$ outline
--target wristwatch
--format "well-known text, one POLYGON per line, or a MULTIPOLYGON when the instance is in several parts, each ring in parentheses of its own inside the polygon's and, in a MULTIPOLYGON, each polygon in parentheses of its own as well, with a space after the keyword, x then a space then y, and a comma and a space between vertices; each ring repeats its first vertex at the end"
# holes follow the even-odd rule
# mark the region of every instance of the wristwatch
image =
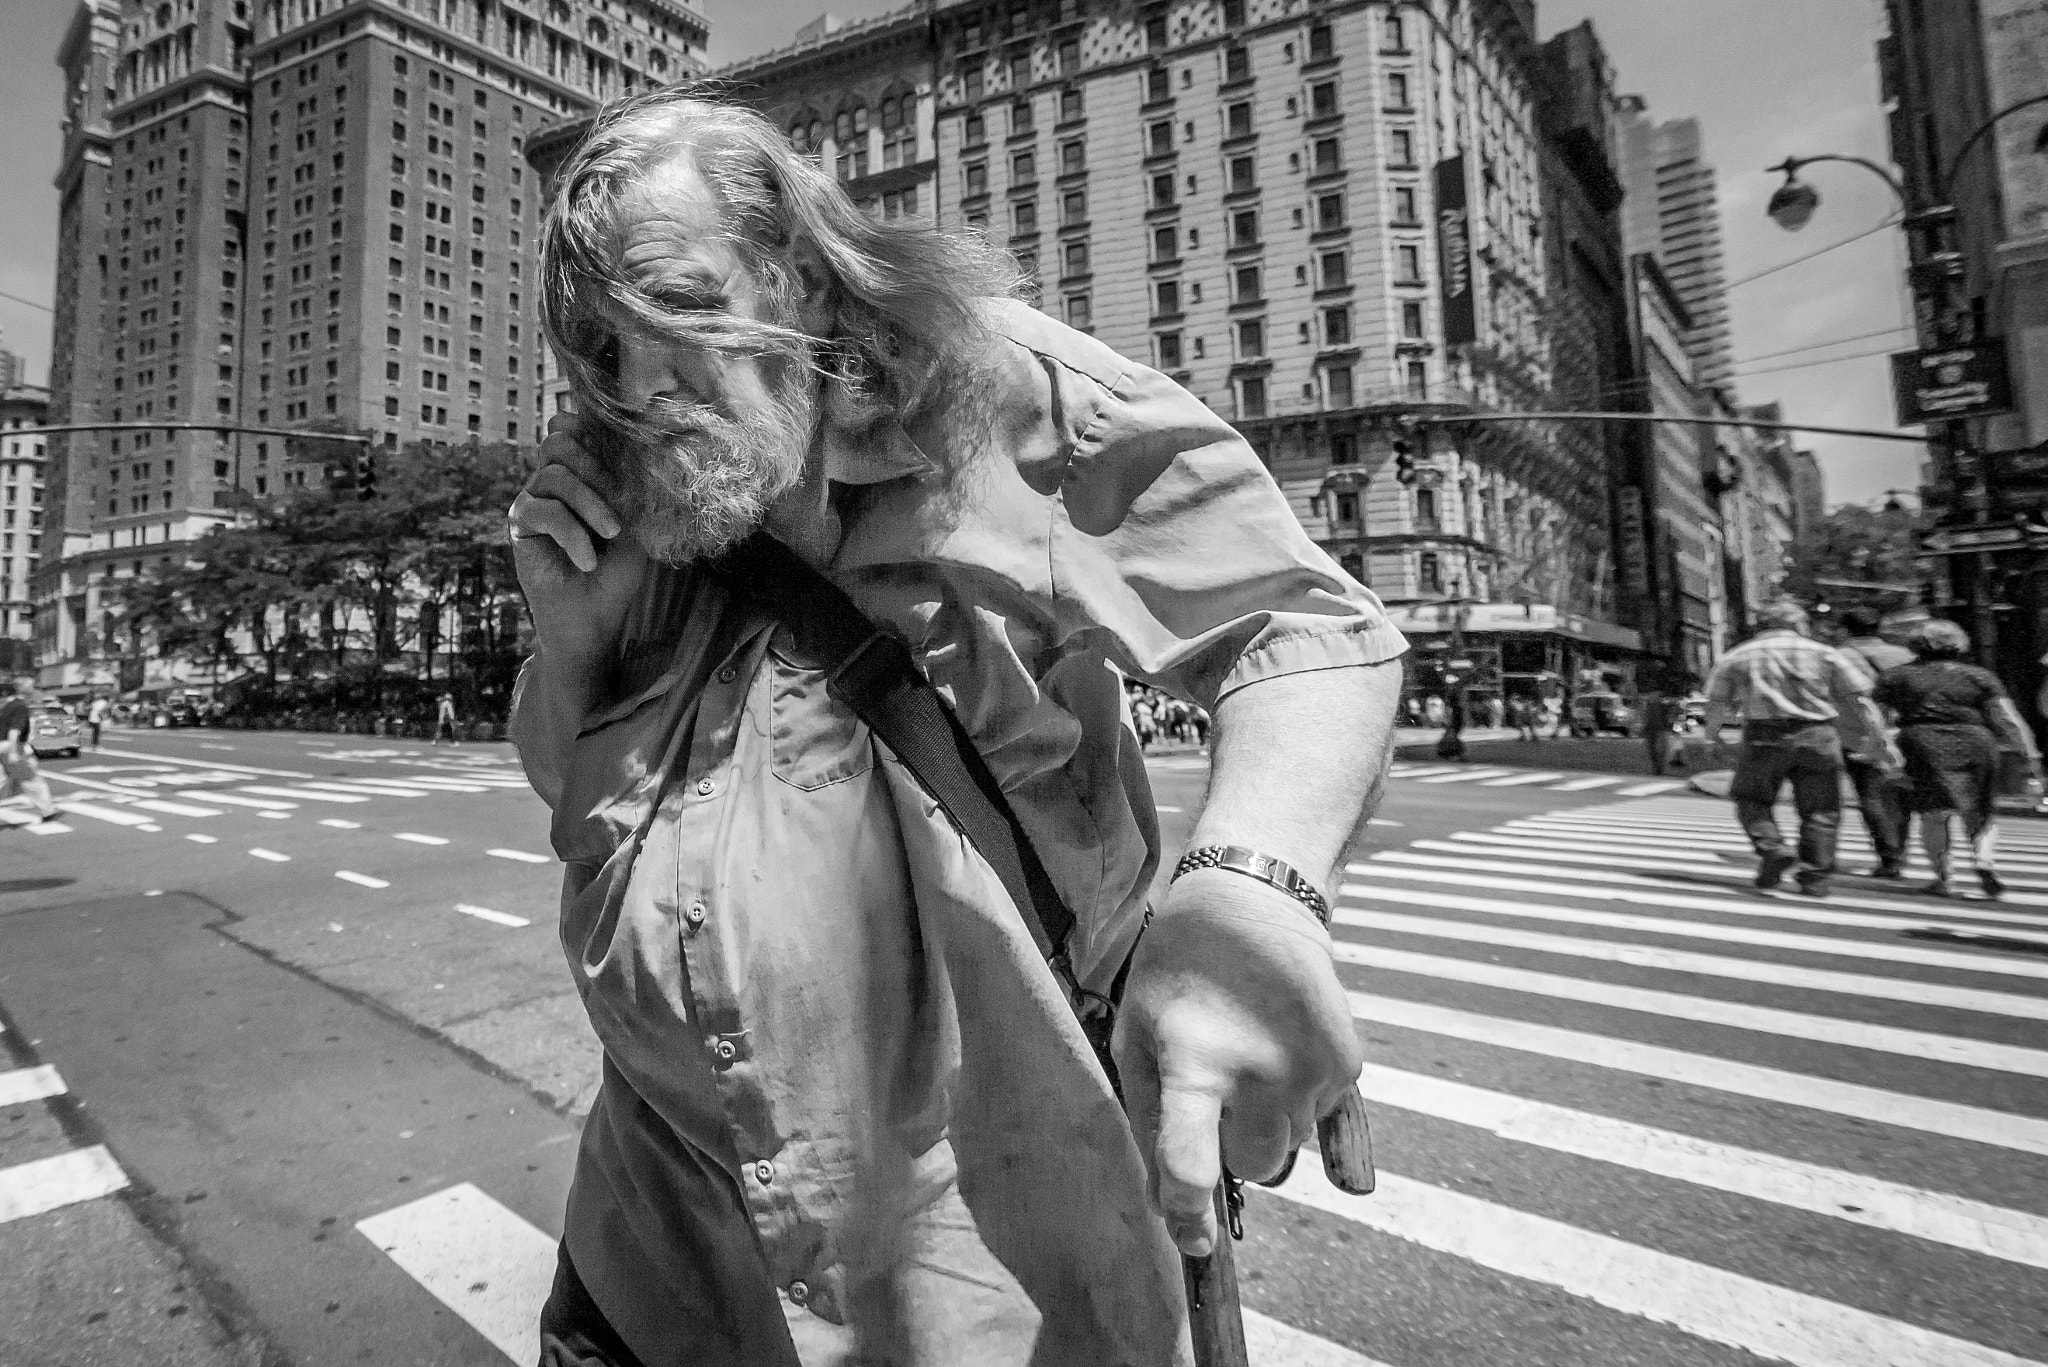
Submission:
POLYGON ((1325 899, 1313 884, 1290 865, 1276 858, 1245 847, 1230 845, 1211 845, 1188 851, 1177 864, 1170 882, 1195 869, 1225 869, 1263 881, 1286 893, 1309 909, 1326 930, 1331 922, 1331 911, 1325 899))

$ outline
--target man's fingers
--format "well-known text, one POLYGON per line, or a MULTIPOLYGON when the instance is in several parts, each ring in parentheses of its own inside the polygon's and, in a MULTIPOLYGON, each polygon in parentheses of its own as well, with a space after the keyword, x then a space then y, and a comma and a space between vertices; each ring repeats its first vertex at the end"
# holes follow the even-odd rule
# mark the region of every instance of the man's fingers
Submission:
POLYGON ((597 568, 598 553, 583 522, 563 504, 552 499, 543 499, 523 494, 515 501, 512 519, 513 535, 517 541, 543 537, 552 538, 576 568, 587 573, 597 568))
POLYGON ((1268 1180, 1280 1171, 1287 1159, 1313 1130, 1313 1119, 1304 1127, 1284 1114, 1265 1111, 1233 1112, 1225 1121, 1223 1128, 1223 1154, 1232 1173, 1239 1178, 1260 1182, 1268 1180))
POLYGON ((1177 1246, 1187 1256, 1206 1256, 1212 1251, 1217 1237, 1212 1194, 1221 1177, 1220 1129, 1222 1114, 1221 1096, 1212 1091, 1169 1087, 1160 1092, 1159 1125, 1153 1149, 1155 1199, 1177 1246))
POLYGON ((599 537, 609 540, 619 535, 622 525, 618 516, 598 493, 572 469, 562 463, 550 463, 537 472, 529 482, 526 492, 537 498, 553 499, 565 504, 599 537))

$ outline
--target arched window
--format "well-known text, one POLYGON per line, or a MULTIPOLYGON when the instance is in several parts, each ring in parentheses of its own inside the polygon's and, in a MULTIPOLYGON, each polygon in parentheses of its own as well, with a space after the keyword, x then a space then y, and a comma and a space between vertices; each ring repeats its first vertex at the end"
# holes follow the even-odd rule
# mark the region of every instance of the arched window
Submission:
POLYGON ((892 170, 917 162, 916 95, 909 92, 898 92, 885 97, 881 105, 881 119, 883 139, 883 168, 892 170))
POLYGON ((845 181, 864 177, 870 173, 870 155, 868 143, 868 110, 864 104, 838 114, 835 121, 836 157, 836 172, 839 179, 845 181))

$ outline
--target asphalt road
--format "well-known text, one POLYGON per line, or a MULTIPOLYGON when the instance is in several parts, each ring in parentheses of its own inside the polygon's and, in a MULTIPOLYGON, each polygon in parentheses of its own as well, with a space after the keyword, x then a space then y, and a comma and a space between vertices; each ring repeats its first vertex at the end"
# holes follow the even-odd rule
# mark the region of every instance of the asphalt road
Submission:
MULTIPOLYGON (((1280 1192, 1251 1194, 1241 1264, 1257 1362, 1320 1367, 1796 1363, 1806 1367, 2018 1367, 2048 1358, 2048 958, 2048 847, 2038 827, 2010 830, 2008 902, 1930 904, 1894 886, 1845 877, 1827 904, 1748 890, 1749 861, 1724 805, 1637 777, 1417 764, 1404 767, 1353 857, 1339 906, 1338 953, 1367 1044, 1382 1190, 1362 1200, 1331 1191, 1308 1158, 1280 1192), (2011 947, 1904 935, 1928 924, 1999 938, 2011 947)), ((500 1363, 525 1359, 596 1057, 550 931, 557 882, 541 804, 522 786, 510 750, 281 734, 110 731, 105 752, 46 766, 66 810, 56 827, 0 829, 0 1363, 500 1363)), ((1207 767, 1185 752, 1153 762, 1163 822, 1176 854, 1199 806, 1207 767)))

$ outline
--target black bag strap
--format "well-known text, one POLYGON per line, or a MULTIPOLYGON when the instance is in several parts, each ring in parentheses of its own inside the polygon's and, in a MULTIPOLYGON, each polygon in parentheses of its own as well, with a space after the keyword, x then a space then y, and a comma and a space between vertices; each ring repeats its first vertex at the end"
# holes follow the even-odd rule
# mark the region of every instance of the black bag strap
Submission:
POLYGON ((722 557, 718 570, 736 590, 763 602, 795 636, 800 652, 826 670, 829 693, 860 717, 892 750, 995 870, 1057 976, 1081 1012, 1084 1025, 1099 1024, 1089 1036, 1114 1083, 1107 1052, 1107 1023, 1122 973, 1108 1000, 1078 987, 1066 945, 1075 923, 981 754, 943 697, 917 668, 904 641, 873 623, 840 588, 763 531, 722 557))

